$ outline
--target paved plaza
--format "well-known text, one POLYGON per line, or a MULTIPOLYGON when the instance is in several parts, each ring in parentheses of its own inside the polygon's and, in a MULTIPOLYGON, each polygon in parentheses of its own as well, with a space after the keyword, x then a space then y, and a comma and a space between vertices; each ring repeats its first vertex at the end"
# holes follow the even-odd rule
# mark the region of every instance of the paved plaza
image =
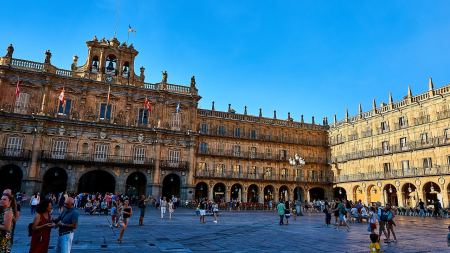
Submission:
MULTIPOLYGON (((135 208, 135 213, 125 234, 123 244, 118 245, 116 241, 120 229, 114 229, 114 235, 105 216, 98 216, 80 215, 79 226, 75 234, 73 252, 368 252, 369 238, 366 223, 351 225, 351 232, 343 230, 337 231, 333 228, 327 228, 323 225, 324 215, 320 213, 308 214, 294 221, 291 217, 289 225, 278 226, 278 217, 275 212, 263 211, 222 211, 218 224, 213 223, 212 216, 207 216, 205 224, 199 224, 199 220, 192 209, 177 209, 172 220, 160 220, 158 210, 151 208, 147 208, 145 220, 145 226, 138 226, 138 212, 135 208)), ((396 230, 398 243, 382 244, 382 252, 450 252, 446 239, 448 226, 450 219, 446 220, 430 218, 422 219, 415 217, 407 217, 397 216, 396 220, 397 224, 396 230)), ((30 239, 27 235, 26 226, 32 219, 28 209, 23 209, 23 215, 17 225, 14 242, 13 253, 21 253, 28 252, 30 239)), ((54 252, 56 241, 57 232, 53 229, 49 252, 54 252)))

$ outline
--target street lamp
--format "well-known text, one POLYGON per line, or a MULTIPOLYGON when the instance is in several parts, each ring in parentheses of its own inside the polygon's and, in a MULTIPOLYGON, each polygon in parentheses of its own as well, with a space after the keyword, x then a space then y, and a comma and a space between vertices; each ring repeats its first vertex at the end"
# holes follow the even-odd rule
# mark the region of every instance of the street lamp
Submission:
MULTIPOLYGON (((297 154, 294 154, 296 155, 292 158, 289 158, 289 162, 294 168, 298 168, 297 173, 305 164, 305 160, 297 154)), ((301 203, 300 184, 300 176, 298 172, 297 175, 298 186, 297 191, 297 198, 296 208, 297 213, 299 216, 303 216, 301 208, 301 203)))

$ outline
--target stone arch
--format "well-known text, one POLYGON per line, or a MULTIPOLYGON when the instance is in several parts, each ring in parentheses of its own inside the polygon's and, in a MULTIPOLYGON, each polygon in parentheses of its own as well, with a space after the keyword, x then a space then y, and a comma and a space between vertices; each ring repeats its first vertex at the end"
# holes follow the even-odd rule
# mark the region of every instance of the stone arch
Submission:
POLYGON ((233 184, 230 191, 230 199, 233 200, 237 200, 241 202, 242 202, 242 193, 243 189, 241 184, 237 183, 235 184, 233 184))
POLYGON ((11 189, 14 193, 20 191, 21 191, 21 189, 23 174, 22 170, 19 166, 12 164, 8 164, 6 165, 1 167, 0 172, 0 190, 2 193, 4 189, 11 189))
POLYGON ((213 188, 213 198, 215 202, 220 202, 218 203, 225 202, 226 187, 224 183, 218 182, 220 183, 216 183, 213 188))
POLYGON ((109 192, 115 192, 116 180, 114 176, 110 173, 106 171, 96 169, 98 170, 92 170, 83 174, 79 179, 78 188, 78 192, 94 193, 98 192, 102 193, 109 192))
POLYGON ((333 195, 334 199, 337 199, 342 200, 347 199, 347 191, 342 187, 336 187, 334 188, 333 189, 333 195))
POLYGON ((259 202, 259 189, 257 185, 253 184, 249 186, 247 190, 247 200, 248 202, 257 203, 259 202))
POLYGON ((299 201, 303 202, 305 200, 304 189, 301 187, 297 186, 296 188, 295 186, 294 193, 294 199, 295 201, 299 201))
POLYGON ((137 171, 132 173, 127 177, 126 182, 126 186, 125 191, 127 196, 131 197, 134 196, 135 198, 140 196, 142 195, 146 195, 147 178, 146 178, 145 174, 139 171, 137 171))
POLYGON ((172 196, 174 196, 178 198, 180 198, 181 188, 181 181, 180 176, 174 173, 173 173, 166 175, 163 180, 162 193, 162 197, 166 197, 168 199, 172 198, 172 196))
POLYGON ((353 199, 354 203, 356 203, 360 200, 362 200, 364 203, 364 192, 363 188, 359 185, 357 185, 353 187, 353 194, 354 198, 353 199))
POLYGON ((324 200, 325 198, 325 190, 321 187, 314 187, 309 190, 310 200, 310 201, 317 200, 324 200))
POLYGON ((63 169, 58 167, 54 167, 49 169, 44 173, 43 180, 42 191, 44 195, 51 193, 57 194, 63 192, 67 191, 67 185, 68 177, 67 172, 63 169))
POLYGON ((398 202, 397 189, 394 185, 390 184, 386 184, 383 189, 383 192, 385 203, 389 203, 392 206, 398 206, 398 202))
POLYGON ((266 185, 268 186, 264 187, 264 202, 269 202, 267 201, 273 200, 274 194, 274 187, 271 185, 266 185))
POLYGON ((440 201, 441 205, 443 204, 442 201, 442 195, 440 186, 434 182, 430 181, 430 182, 425 183, 422 188, 424 198, 425 205, 431 205, 435 203, 438 199, 440 201))
POLYGON ((281 201, 285 201, 289 200, 290 195, 289 190, 289 189, 286 185, 282 185, 279 189, 279 200, 281 201))
POLYGON ((401 190, 401 192, 403 201, 402 206, 407 207, 415 207, 419 201, 417 189, 414 183, 408 182, 407 182, 403 184, 404 185, 400 188, 401 190))
POLYGON ((379 186, 378 188, 376 185, 370 184, 367 189, 368 205, 371 205, 378 202, 381 203, 382 195, 382 191, 379 190, 379 186))
POLYGON ((196 200, 208 198, 208 187, 207 183, 203 182, 198 182, 195 189, 195 198, 196 200))

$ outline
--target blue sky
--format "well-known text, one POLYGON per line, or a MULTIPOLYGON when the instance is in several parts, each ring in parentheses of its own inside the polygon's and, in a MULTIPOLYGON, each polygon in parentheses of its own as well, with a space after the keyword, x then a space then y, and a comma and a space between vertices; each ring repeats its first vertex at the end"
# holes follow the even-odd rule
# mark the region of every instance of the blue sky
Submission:
POLYGON ((321 122, 322 117, 328 116, 331 123, 333 113, 337 115, 340 120, 348 107, 351 114, 357 114, 358 104, 362 103, 364 111, 370 109, 372 99, 376 99, 377 103, 388 101, 388 93, 392 91, 395 101, 406 95, 407 85, 411 84, 413 95, 426 91, 428 79, 431 75, 437 88, 450 82, 450 1, 320 1, 270 1, 266 0, 204 1, 104 0, 88 1, 9 1, 2 3, 2 35, 0 39, 0 47, 13 43, 15 47, 14 57, 43 62, 45 49, 52 49, 52 64, 69 70, 73 55, 78 55, 82 64, 87 54, 85 42, 94 36, 111 38, 116 31, 119 41, 127 40, 127 28, 130 23, 138 32, 129 39, 139 52, 135 66, 146 66, 146 82, 157 82, 161 80, 161 70, 167 70, 169 83, 188 84, 191 76, 195 75, 202 100, 200 108, 211 108, 211 101, 216 101, 216 110, 226 110, 230 102, 236 111, 242 113, 246 104, 250 114, 258 115, 258 108, 262 107, 264 116, 271 117, 276 109, 278 118, 286 118, 289 111, 296 121, 303 113, 308 123, 313 115, 321 122))

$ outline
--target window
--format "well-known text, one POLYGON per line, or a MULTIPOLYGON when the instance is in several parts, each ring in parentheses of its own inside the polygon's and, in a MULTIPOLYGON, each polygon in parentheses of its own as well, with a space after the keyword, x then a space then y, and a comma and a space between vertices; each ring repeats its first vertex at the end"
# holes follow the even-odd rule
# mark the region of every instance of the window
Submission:
POLYGON ((382 121, 384 122, 381 122, 381 127, 382 133, 387 132, 389 129, 388 123, 386 121, 382 121))
POLYGON ((218 143, 217 148, 219 154, 223 154, 224 152, 224 143, 218 143))
POLYGON ((400 163, 402 163, 402 167, 403 171, 408 171, 409 169, 409 160, 404 160, 400 163))
POLYGON ((428 137, 427 133, 422 133, 421 136, 421 144, 427 144, 428 142, 428 137))
POLYGON ((178 163, 180 160, 180 150, 169 150, 169 163, 178 163))
POLYGON ((218 135, 224 136, 226 133, 225 128, 226 127, 222 125, 218 127, 218 135))
POLYGON ((6 147, 6 156, 20 156, 22 148, 22 144, 23 140, 21 137, 8 137, 6 147))
POLYGON ((224 175, 225 173, 225 164, 217 164, 216 167, 216 174, 220 175, 224 175))
POLYGON ((296 171, 296 178, 297 176, 296 180, 303 180, 303 174, 301 169, 297 168, 296 171))
POLYGON ((403 150, 407 149, 407 144, 406 137, 402 137, 401 139, 400 137, 400 148, 403 150))
POLYGON ((51 153, 52 158, 57 159, 64 159, 67 151, 67 146, 68 142, 65 140, 56 140, 53 142, 52 155, 51 153))
MULTIPOLYGON (((255 166, 251 166, 249 173, 251 175, 256 175, 257 171, 257 167, 255 166)), ((450 160, 450 155, 449 158, 450 160)))
POLYGON ((428 158, 423 158, 423 168, 432 168, 432 161, 431 157, 426 157, 428 158))
POLYGON ((144 125, 148 124, 148 117, 149 111, 147 109, 143 108, 141 109, 139 109, 138 120, 138 124, 144 124, 144 125))
POLYGON ((233 148, 233 156, 240 156, 240 146, 238 145, 234 145, 233 148))
POLYGON ((445 140, 449 140, 450 138, 450 128, 448 128, 444 130, 444 136, 445 140))
POLYGON ((136 147, 134 151, 134 155, 133 160, 134 160, 134 164, 144 164, 145 159, 146 155, 146 151, 145 147, 136 147))
POLYGON ((208 132, 208 125, 206 123, 202 123, 200 127, 200 133, 203 134, 207 134, 208 132))
POLYGON ((100 120, 110 120, 111 118, 111 111, 112 105, 110 104, 102 103, 100 106, 100 114, 99 116, 100 120))
POLYGON ((390 163, 383 163, 384 174, 385 173, 390 173, 391 172, 391 168, 390 163))
POLYGON ((256 139, 257 138, 257 134, 256 130, 251 130, 250 134, 250 138, 252 139, 256 139))
POLYGON ((399 116, 399 127, 402 128, 407 126, 407 122, 405 116, 401 116, 400 118, 399 116))
POLYGON ((255 157, 256 159, 257 148, 255 147, 251 147, 250 150, 250 158, 254 159, 255 157))
POLYGON ((60 103, 59 101, 58 115, 66 116, 70 114, 71 104, 71 100, 66 98, 65 103, 60 103))
POLYGON ((236 175, 240 175, 241 173, 241 165, 234 165, 233 168, 233 174, 236 175))
POLYGON ((204 153, 203 154, 207 153, 207 143, 203 142, 202 142, 200 144, 200 153, 204 153))
POLYGON ((205 171, 206 173, 207 169, 207 166, 205 162, 199 162, 197 166, 197 170, 201 171, 205 171))
POLYGON ((272 153, 271 149, 267 149, 266 152, 266 154, 267 158, 271 158, 272 154, 272 153))
POLYGON ((103 162, 107 160, 108 152, 108 145, 106 144, 97 144, 95 147, 94 161, 103 161, 103 162))
POLYGON ((173 113, 172 112, 172 117, 171 126, 172 130, 180 130, 181 120, 181 113, 177 112, 173 113))
POLYGON ((239 128, 235 128, 234 131, 234 136, 236 137, 240 137, 241 129, 239 128))
POLYGON ((272 176, 272 168, 271 167, 267 167, 266 169, 265 167, 265 174, 266 178, 271 178, 272 176))
POLYGON ((18 97, 17 97, 15 102, 14 113, 20 113, 25 114, 27 111, 29 100, 30 95, 27 93, 20 92, 18 97))
POLYGON ((286 160, 287 158, 287 150, 280 150, 280 159, 282 160, 286 160))
POLYGON ((286 178, 288 174, 288 172, 286 168, 282 168, 281 171, 281 176, 282 178, 286 178))
POLYGON ((383 141, 382 143, 382 147, 383 153, 388 153, 389 151, 389 142, 387 141, 383 141))

